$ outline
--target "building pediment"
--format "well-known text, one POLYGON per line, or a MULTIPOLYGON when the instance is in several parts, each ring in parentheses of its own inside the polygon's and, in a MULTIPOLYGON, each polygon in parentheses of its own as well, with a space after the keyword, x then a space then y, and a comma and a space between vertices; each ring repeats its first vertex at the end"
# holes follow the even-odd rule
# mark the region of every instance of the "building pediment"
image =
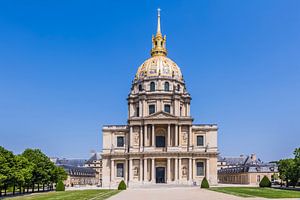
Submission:
POLYGON ((171 114, 161 111, 150 115, 144 118, 147 119, 177 119, 177 117, 171 114))

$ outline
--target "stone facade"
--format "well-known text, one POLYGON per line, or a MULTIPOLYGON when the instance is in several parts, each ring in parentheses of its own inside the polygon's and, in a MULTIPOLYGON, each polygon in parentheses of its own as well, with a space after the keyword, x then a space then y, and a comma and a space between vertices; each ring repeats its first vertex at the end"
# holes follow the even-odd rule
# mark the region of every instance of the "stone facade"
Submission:
POLYGON ((257 159, 255 154, 251 154, 250 156, 246 156, 242 155, 239 157, 219 157, 218 162, 218 177, 219 183, 234 184, 241 184, 258 185, 263 177, 266 176, 273 182, 278 182, 278 174, 279 176, 278 169, 276 163, 264 163, 259 159, 257 159))
POLYGON ((182 184, 186 185, 199 184, 205 176, 212 185, 217 184, 217 158, 218 154, 217 137, 218 126, 214 124, 192 124, 193 120, 190 114, 190 105, 191 99, 190 95, 187 91, 183 77, 180 69, 175 62, 166 57, 167 53, 166 46, 166 37, 161 35, 160 24, 160 13, 158 16, 158 24, 156 36, 152 38, 153 46, 151 53, 151 57, 142 64, 139 68, 132 84, 131 91, 127 98, 128 104, 128 121, 127 125, 109 125, 103 126, 102 132, 103 136, 102 170, 102 181, 103 187, 108 187, 115 188, 121 180, 125 181, 129 187, 151 184, 163 183, 172 184, 182 184))

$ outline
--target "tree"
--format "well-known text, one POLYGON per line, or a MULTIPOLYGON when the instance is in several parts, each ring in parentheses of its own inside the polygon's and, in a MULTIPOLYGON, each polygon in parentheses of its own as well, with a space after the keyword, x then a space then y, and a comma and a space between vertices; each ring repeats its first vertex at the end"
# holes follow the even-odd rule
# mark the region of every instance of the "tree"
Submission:
POLYGON ((26 158, 27 158, 29 162, 33 163, 33 167, 31 183, 32 187, 32 192, 34 192, 34 189, 36 183, 38 187, 38 192, 40 188, 40 184, 44 184, 50 181, 50 176, 51 164, 53 164, 47 156, 38 149, 26 149, 23 153, 22 155, 26 158))
POLYGON ((58 166, 54 166, 51 171, 50 178, 51 184, 51 188, 53 188, 53 183, 58 183, 59 181, 63 181, 67 179, 67 174, 65 170, 61 167, 58 166))
POLYGON ((12 152, 5 149, 4 147, 0 146, 0 197, 2 194, 1 192, 3 188, 5 191, 5 196, 6 194, 7 188, 11 185, 13 172, 14 160, 14 156, 12 152))
POLYGON ((260 182, 259 185, 261 187, 271 187, 272 183, 271 185, 271 182, 267 176, 264 176, 260 182))
POLYGON ((126 190, 126 186, 127 187, 123 179, 119 184, 118 186, 118 190, 126 190))
POLYGON ((206 178, 207 177, 204 177, 201 183, 201 188, 209 188, 209 184, 206 178))
POLYGON ((56 191, 65 191, 65 185, 64 184, 61 180, 57 182, 59 183, 56 184, 56 191))
POLYGON ((23 188, 28 184, 29 184, 32 178, 32 174, 34 166, 33 163, 29 162, 28 159, 21 155, 17 155, 16 157, 15 155, 15 161, 13 169, 13 195, 15 191, 15 186, 18 185, 21 193, 22 186, 23 188))

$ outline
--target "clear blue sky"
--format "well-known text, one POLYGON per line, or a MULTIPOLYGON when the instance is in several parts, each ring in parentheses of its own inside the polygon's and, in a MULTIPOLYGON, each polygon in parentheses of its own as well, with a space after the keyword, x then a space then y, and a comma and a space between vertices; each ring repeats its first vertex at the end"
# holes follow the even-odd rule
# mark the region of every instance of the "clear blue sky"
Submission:
POLYGON ((245 1, 190 1, 155 1, 151 0, 123 1, 0 1, 0 145, 20 154, 26 147, 42 149, 47 155, 71 158, 87 158, 91 149, 100 150, 102 145, 101 136, 101 126, 105 124, 126 124, 127 114, 127 105, 126 98, 138 66, 148 57, 151 46, 151 36, 156 30, 156 7, 162 8, 162 32, 167 35, 167 45, 170 57, 181 67, 188 89, 192 96, 192 114, 196 123, 217 123, 219 127, 219 149, 223 155, 235 155, 257 153, 260 158, 267 161, 291 156, 293 149, 300 146, 300 1, 253 0, 245 1))

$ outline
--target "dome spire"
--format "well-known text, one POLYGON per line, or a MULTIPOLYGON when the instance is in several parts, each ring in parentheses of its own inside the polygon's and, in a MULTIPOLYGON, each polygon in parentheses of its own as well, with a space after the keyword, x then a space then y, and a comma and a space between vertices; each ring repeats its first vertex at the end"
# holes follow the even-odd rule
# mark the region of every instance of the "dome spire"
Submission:
POLYGON ((159 7, 157 10, 158 14, 157 12, 157 21, 158 19, 157 24, 157 31, 156 35, 160 34, 161 36, 161 31, 160 18, 160 13, 161 9, 159 7))
POLYGON ((155 36, 152 36, 152 45, 151 56, 165 56, 167 55, 166 44, 166 36, 163 37, 161 31, 160 14, 161 9, 159 7, 157 10, 157 32, 155 36))

